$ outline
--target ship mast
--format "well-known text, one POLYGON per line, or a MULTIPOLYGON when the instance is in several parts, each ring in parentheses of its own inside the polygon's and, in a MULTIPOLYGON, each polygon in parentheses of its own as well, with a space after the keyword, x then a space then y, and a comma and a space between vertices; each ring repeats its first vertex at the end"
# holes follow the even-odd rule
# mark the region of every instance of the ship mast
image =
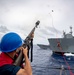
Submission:
POLYGON ((71 32, 70 30, 71 36, 73 32, 72 31, 72 26, 70 26, 70 28, 71 32))
POLYGON ((64 38, 66 38, 66 34, 63 30, 63 34, 64 38))

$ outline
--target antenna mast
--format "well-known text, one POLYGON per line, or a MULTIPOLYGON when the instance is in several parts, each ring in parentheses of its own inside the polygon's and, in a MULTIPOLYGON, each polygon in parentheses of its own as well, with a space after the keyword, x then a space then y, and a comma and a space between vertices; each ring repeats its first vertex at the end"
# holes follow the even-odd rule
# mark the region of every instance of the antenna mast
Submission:
POLYGON ((71 29, 70 33, 72 34, 73 33, 72 30, 72 26, 70 26, 70 31, 71 29))

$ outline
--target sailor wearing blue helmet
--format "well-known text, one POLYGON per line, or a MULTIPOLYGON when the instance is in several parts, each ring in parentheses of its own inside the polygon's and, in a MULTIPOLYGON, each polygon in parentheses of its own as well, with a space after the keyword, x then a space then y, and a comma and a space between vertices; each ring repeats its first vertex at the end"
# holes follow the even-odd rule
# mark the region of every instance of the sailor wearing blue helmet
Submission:
POLYGON ((28 60, 27 51, 28 51, 26 47, 25 50, 22 46, 23 42, 21 37, 16 33, 12 32, 8 32, 10 33, 6 33, 2 38, 0 44, 0 48, 1 52, 0 57, 0 75, 32 75, 32 70, 29 59, 28 60), (16 52, 18 49, 23 51, 24 56, 25 60, 25 63, 24 68, 22 68, 19 66, 17 66, 13 65, 14 60, 13 59, 16 53, 16 52))

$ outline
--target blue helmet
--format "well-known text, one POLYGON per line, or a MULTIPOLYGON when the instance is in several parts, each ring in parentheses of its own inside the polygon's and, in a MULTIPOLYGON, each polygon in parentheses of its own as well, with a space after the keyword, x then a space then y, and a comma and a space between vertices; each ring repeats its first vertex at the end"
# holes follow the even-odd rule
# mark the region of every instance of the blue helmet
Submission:
POLYGON ((15 50, 21 46, 22 44, 22 40, 20 36, 16 33, 12 32, 6 34, 2 37, 0 45, 1 50, 0 48, 0 50, 3 52, 10 52, 15 50))

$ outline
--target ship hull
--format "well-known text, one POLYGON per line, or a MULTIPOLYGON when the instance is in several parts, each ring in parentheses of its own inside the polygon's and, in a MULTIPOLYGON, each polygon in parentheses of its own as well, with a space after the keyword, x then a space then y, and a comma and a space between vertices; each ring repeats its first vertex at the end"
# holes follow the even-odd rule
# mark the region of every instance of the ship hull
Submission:
POLYGON ((41 49, 49 49, 51 47, 49 45, 37 44, 41 49))
POLYGON ((50 46, 51 50, 54 52, 59 52, 70 53, 74 53, 74 38, 51 38, 53 39, 48 39, 50 46))

